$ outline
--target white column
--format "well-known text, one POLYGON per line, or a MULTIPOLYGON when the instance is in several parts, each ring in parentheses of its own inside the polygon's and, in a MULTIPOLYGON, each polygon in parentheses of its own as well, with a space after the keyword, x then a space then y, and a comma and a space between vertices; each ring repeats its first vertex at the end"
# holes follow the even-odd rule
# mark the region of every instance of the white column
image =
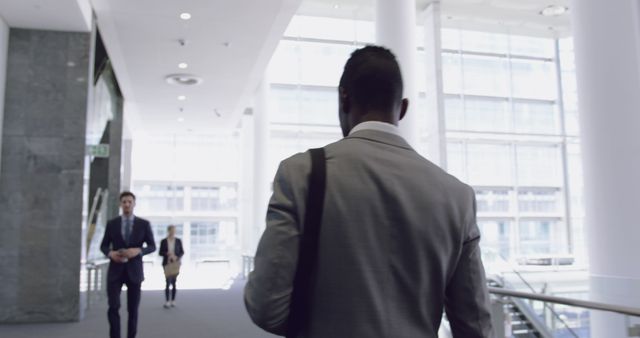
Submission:
POLYGON ((427 103, 427 111, 419 113, 427 114, 428 130, 428 140, 427 157, 433 162, 446 170, 447 169, 446 142, 446 130, 444 114, 444 98, 442 64, 441 29, 441 11, 439 2, 432 2, 421 14, 421 20, 424 26, 426 66, 426 74, 422 75, 427 77, 426 99, 427 103))
POLYGON ((417 102, 417 86, 415 76, 417 67, 416 62, 417 53, 416 38, 416 5, 415 0, 376 0, 376 43, 390 49, 395 55, 400 65, 404 84, 404 97, 409 99, 410 107, 407 115, 400 123, 400 128, 404 137, 414 148, 418 148, 419 140, 419 132, 417 102))
POLYGON ((266 225, 265 221, 268 201, 271 190, 270 185, 271 180, 267 169, 268 163, 269 121, 269 95, 270 85, 267 77, 265 76, 258 89, 253 112, 254 120, 254 200, 254 219, 252 248, 255 250, 258 241, 266 225))
MULTIPOLYGON (((571 7, 574 34, 584 166, 588 248, 590 264, 590 296, 595 300, 636 307, 640 304, 640 216, 640 136, 640 42, 638 34, 640 12, 636 0, 603 1, 599 0, 572 0, 571 7)), ((592 337, 626 337, 626 324, 622 316, 592 312, 592 337)))

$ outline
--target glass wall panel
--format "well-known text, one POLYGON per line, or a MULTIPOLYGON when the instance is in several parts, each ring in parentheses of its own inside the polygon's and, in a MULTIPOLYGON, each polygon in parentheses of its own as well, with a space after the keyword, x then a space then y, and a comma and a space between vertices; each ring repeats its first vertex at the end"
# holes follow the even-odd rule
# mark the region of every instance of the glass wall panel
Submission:
POLYGON ((510 259, 512 251, 510 239, 512 235, 511 230, 511 222, 508 220, 481 220, 477 223, 481 233, 481 245, 483 250, 489 250, 499 254, 502 258, 506 260, 510 259))
POLYGON ((503 99, 469 97, 465 97, 464 103, 465 115, 465 129, 476 131, 484 131, 507 132, 511 130, 511 121, 508 109, 507 101, 503 99))
POLYGON ((510 145, 496 144, 467 144, 467 164, 469 180, 472 185, 479 186, 509 186, 513 184, 512 171, 512 162, 511 149, 510 145))
POLYGON ((518 184, 521 186, 538 186, 557 187, 562 186, 562 178, 560 150, 558 145, 517 145, 517 162, 518 184))
POLYGON ((538 99, 545 100, 555 100, 557 97, 557 81, 555 73, 555 64, 551 62, 511 59, 512 81, 512 85, 513 97, 520 98, 538 99))
POLYGON ((504 58, 499 58, 475 55, 463 55, 462 60, 464 79, 463 78, 464 88, 464 93, 471 95, 508 97, 510 93, 509 84, 508 61, 504 58))
POLYGON ((542 101, 513 101, 513 110, 515 121, 515 131, 521 133, 544 134, 558 134, 560 130, 558 120, 557 107, 554 103, 542 101))

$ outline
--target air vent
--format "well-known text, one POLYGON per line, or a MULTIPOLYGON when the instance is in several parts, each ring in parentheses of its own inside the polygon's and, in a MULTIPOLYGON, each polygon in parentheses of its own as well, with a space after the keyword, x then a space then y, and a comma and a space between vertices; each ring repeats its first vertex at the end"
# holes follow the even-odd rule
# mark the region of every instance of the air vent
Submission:
POLYGON ((194 75, 186 74, 170 74, 172 75, 168 75, 165 79, 167 83, 174 85, 178 85, 191 86, 201 84, 203 81, 203 79, 198 77, 194 75))

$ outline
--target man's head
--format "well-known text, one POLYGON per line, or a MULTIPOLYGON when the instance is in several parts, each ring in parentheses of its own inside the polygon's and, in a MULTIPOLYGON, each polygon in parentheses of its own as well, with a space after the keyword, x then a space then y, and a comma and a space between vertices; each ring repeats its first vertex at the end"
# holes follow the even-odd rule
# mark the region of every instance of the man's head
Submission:
POLYGON ((403 98, 403 85, 400 67, 394 55, 388 49, 377 46, 367 46, 353 52, 345 65, 339 86, 339 116, 343 135, 347 136, 353 127, 362 122, 369 121, 378 121, 391 123, 397 125, 406 113, 408 106, 408 100, 403 98))
POLYGON ((136 197, 135 196, 132 192, 127 191, 120 193, 120 204, 123 214, 128 216, 132 214, 135 206, 136 197))
POLYGON ((176 229, 175 225, 170 225, 167 227, 167 231, 168 237, 174 237, 175 235, 176 229))

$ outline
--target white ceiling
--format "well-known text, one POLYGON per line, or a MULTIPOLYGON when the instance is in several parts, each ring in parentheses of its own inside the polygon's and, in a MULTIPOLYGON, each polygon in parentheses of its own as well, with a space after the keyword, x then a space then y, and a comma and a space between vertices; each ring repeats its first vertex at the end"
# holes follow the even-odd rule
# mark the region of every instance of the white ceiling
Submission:
MULTIPOLYGON (((100 30, 111 58, 124 95, 127 126, 134 132, 168 133, 191 131, 197 133, 207 133, 216 128, 235 127, 244 109, 251 104, 251 98, 282 35, 294 14, 336 17, 365 20, 373 20, 376 0, 116 0, 0 0, 0 14, 11 27, 73 31, 89 31, 92 5, 100 30), (173 73, 190 73, 205 79, 202 84, 194 87, 181 87, 167 84, 163 77, 173 73), (184 11, 192 14, 191 20, 183 21, 178 17, 184 11), (182 70, 176 66, 181 62, 189 63, 188 69, 182 70), (186 46, 180 46, 179 39, 187 40, 186 46), (178 101, 180 95, 187 96, 187 101, 178 101)), ((552 4, 568 6, 569 0, 442 0, 443 24, 449 27, 471 28, 540 36, 567 36, 570 31, 569 14, 552 18, 539 15, 540 10, 552 4)), ((428 6, 431 0, 416 0, 418 13, 428 6)))
POLYGON ((19 28, 65 31, 81 31, 85 32, 90 30, 91 9, 89 4, 89 0, 0 0, 0 15, 10 27, 19 28))
MULTIPOLYGON (((443 17, 443 26, 448 27, 454 27, 511 33, 547 37, 561 37, 570 35, 570 16, 568 12, 560 17, 546 17, 539 14, 541 10, 550 5, 569 6, 570 0, 440 0, 443 17)), ((364 20, 373 20, 375 15, 375 0, 304 0, 298 12, 304 15, 337 17, 364 20)), ((415 0, 418 14, 430 4, 434 0, 415 0)))
POLYGON ((127 104, 125 112, 132 132, 143 130, 154 132, 175 132, 190 131, 203 134, 215 128, 227 128, 236 125, 244 109, 251 104, 249 100, 263 76, 268 62, 291 18, 297 10, 300 0, 245 0, 223 1, 199 0, 164 1, 152 0, 92 0, 97 19, 97 23, 112 61, 127 104), (190 73, 202 78, 204 82, 200 85, 188 87, 167 84, 163 77, 173 73, 190 73), (180 20, 179 15, 183 12, 191 13, 192 17, 189 21, 180 20), (188 62, 188 69, 178 69, 179 62, 188 62), (176 99, 181 95, 187 96, 186 102, 176 99), (180 46, 179 39, 187 40, 186 46, 180 46))

